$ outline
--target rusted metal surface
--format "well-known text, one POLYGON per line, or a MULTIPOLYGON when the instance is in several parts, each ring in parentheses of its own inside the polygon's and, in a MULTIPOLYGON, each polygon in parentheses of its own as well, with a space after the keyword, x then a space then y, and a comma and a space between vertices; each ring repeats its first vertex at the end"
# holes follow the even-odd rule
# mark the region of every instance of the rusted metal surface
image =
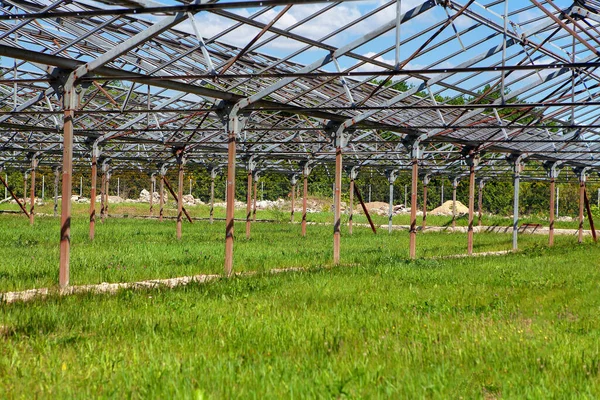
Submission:
POLYGON ((301 233, 302 237, 306 237, 306 233, 307 211, 307 207, 308 185, 308 177, 305 173, 303 176, 303 198, 302 202, 303 206, 301 228, 301 233))
POLYGON ((210 191, 210 204, 209 217, 209 221, 212 225, 213 224, 214 220, 214 184, 215 178, 211 176, 210 191))
POLYGON ((590 226, 590 229, 594 242, 597 242, 597 234, 595 228, 593 219, 593 215, 590 208, 589 200, 587 194, 587 190, 585 190, 584 193, 585 206, 590 226))
POLYGON ((55 218, 58 214, 58 189, 60 182, 60 168, 56 167, 52 170, 54 170, 54 177, 55 175, 54 184, 54 195, 53 214, 55 218))
POLYGON ((554 246, 554 235, 555 213, 555 194, 556 196, 555 187, 555 178, 552 176, 550 179, 550 190, 549 213, 549 243, 548 241, 549 246, 554 246))
POLYGON ((467 255, 473 255, 473 234, 474 212, 475 183, 475 165, 472 163, 469 168, 469 194, 468 209, 469 207, 468 216, 467 249, 467 255))
POLYGON ((72 178, 73 158, 73 124, 75 100, 76 96, 75 89, 72 85, 65 85, 63 98, 64 104, 63 143, 62 186, 61 219, 60 242, 59 281, 60 288, 67 287, 69 283, 70 253, 71 209, 72 178))
POLYGON ((253 187, 252 182, 252 172, 250 169, 247 173, 247 190, 246 213, 246 239, 249 239, 251 235, 252 209, 252 191, 253 187))
POLYGON ((253 200, 252 215, 252 221, 254 222, 256 221, 257 205, 257 190, 258 180, 254 178, 253 200))
POLYGON ((340 250, 341 234, 340 230, 341 224, 341 192, 342 170, 342 150, 340 146, 336 146, 335 178, 334 195, 334 207, 333 252, 333 263, 338 264, 340 260, 340 250))
POLYGON ((160 177, 159 190, 159 222, 163 222, 164 208, 164 191, 165 177, 162 173, 160 177))
POLYGON ((423 215, 422 216, 422 231, 425 231, 427 226, 427 202, 428 188, 428 184, 424 182, 423 187, 423 200, 422 211, 423 215))
POLYGON ((29 218, 29 214, 26 208, 25 207, 11 189, 8 184, 2 176, 0 174, 0 180, 2 183, 4 187, 6 187, 11 196, 16 202, 19 206, 25 215, 29 218))
POLYGON ((149 207, 149 216, 152 217, 153 215, 153 206, 154 204, 153 199, 155 183, 155 175, 153 174, 151 175, 150 184, 150 188, 149 207))
POLYGON ((91 171, 91 184, 89 218, 89 236, 90 240, 93 240, 95 236, 96 206, 96 201, 97 169, 97 159, 96 154, 92 154, 91 171))
POLYGON ((30 208, 29 215, 30 225, 34 225, 35 213, 35 189, 36 175, 36 171, 38 163, 37 159, 34 158, 32 161, 31 170, 31 175, 30 198, 30 208))
POLYGON ((353 231, 353 213, 354 197, 353 199, 354 192, 354 188, 355 184, 354 179, 350 179, 349 198, 349 214, 348 229, 349 235, 352 235, 353 231))
MULTIPOLYGON (((163 181, 168 190, 171 194, 176 202, 178 202, 178 197, 177 195, 169 183, 166 177, 164 177, 163 181)), ((193 221, 187 210, 182 205, 182 211, 185 216, 190 223, 193 223, 193 221)), ((182 184, 182 188, 183 190, 183 186, 182 184)))
POLYGON ((451 224, 453 229, 456 228, 456 219, 457 215, 456 208, 457 188, 457 184, 456 179, 453 183, 452 200, 452 220, 451 224))
POLYGON ((411 187, 411 202, 410 225, 410 230, 409 234, 410 238, 409 243, 409 255, 411 259, 416 258, 416 241, 417 225, 416 214, 418 205, 417 204, 418 176, 418 159, 413 158, 411 162, 412 166, 411 187))
POLYGON ((291 204, 290 219, 290 223, 294 223, 295 200, 296 190, 296 186, 297 185, 293 184, 291 186, 291 204))
POLYGON ((226 221, 225 244, 225 249, 224 272, 226 276, 231 276, 233 269, 234 233, 235 194, 236 145, 236 137, 238 130, 239 121, 236 115, 230 115, 227 128, 228 132, 228 154, 226 192, 226 221))
POLYGON ((367 218, 371 228, 374 234, 378 233, 377 232, 376 228, 372 220, 368 210, 365 204, 358 188, 355 184, 354 189, 360 204, 367 218))
POLYGON ((579 212, 578 219, 579 223, 578 230, 578 242, 581 243, 583 242, 583 236, 584 214, 584 210, 585 190, 586 184, 584 179, 580 179, 579 192, 579 212))
POLYGON ((104 223, 105 205, 105 201, 106 179, 106 173, 103 168, 101 179, 100 198, 100 222, 104 223))
POLYGON ((478 187, 478 226, 482 226, 482 222, 483 204, 483 195, 484 181, 480 180, 478 187))
MULTIPOLYGON (((180 159, 178 163, 179 168, 178 171, 178 195, 176 198, 178 209, 176 225, 176 229, 177 239, 181 241, 182 233, 182 227, 183 205, 183 196, 184 174, 184 164, 180 159)), ((188 220, 192 221, 190 217, 188 215, 188 220)))

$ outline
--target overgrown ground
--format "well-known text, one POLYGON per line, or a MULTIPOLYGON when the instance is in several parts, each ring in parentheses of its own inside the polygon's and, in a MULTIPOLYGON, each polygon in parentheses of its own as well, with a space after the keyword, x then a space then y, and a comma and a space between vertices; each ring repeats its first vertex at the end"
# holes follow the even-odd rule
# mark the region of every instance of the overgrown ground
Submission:
MULTIPOLYGON (((600 396, 600 249, 590 241, 578 246, 574 237, 557 237, 557 247, 547 250, 545 236, 521 235, 522 252, 498 257, 444 259, 428 257, 465 252, 466 234, 424 233, 418 236, 419 260, 407 261, 407 232, 372 234, 367 228, 356 229, 353 237, 343 234, 342 266, 331 268, 331 227, 310 225, 308 238, 300 239, 298 224, 254 224, 252 240, 243 239, 243 224, 237 225, 236 270, 267 270, 277 267, 306 266, 308 271, 238 277, 173 289, 125 290, 116 295, 80 295, 0 306, 0 398, 444 398, 596 398, 600 396)), ((83 215, 74 219, 72 274, 73 284, 177 276, 222 270, 223 223, 185 225, 182 242, 174 240, 175 223, 128 219, 110 219, 98 227, 95 243, 87 242, 87 221, 83 215)), ((40 217, 32 229, 23 216, 0 215, 1 290, 56 285, 58 221, 40 217)), ((510 248, 510 235, 480 234, 476 236, 476 252, 510 248)))

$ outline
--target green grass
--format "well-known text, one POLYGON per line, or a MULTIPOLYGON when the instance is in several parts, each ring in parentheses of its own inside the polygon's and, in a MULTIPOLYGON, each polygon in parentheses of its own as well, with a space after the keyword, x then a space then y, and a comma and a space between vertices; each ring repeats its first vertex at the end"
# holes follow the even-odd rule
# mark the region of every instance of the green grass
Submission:
MULTIPOLYGON (((219 273, 223 270, 224 247, 224 221, 218 221, 213 224, 198 220, 194 224, 184 223, 182 241, 175 238, 175 220, 158 221, 128 218, 109 218, 103 223, 97 223, 95 241, 88 240, 89 222, 83 214, 77 212, 72 221, 71 244, 71 284, 133 281, 208 273, 219 273)), ((56 286, 59 254, 59 219, 51 217, 37 217, 34 226, 30 226, 27 219, 20 215, 0 215, 2 233, 0 237, 0 251, 5 261, 0 266, 0 291, 5 291, 56 286)), ((250 240, 245 238, 245 222, 238 222, 236 226, 236 236, 234 262, 236 271, 266 271, 275 268, 330 265, 332 258, 332 225, 309 225, 307 239, 300 236, 300 224, 278 223, 254 223, 250 240)), ((406 231, 394 231, 391 235, 381 229, 376 236, 368 228, 356 227, 352 236, 348 235, 346 225, 342 231, 342 262, 346 264, 361 264, 372 257, 387 257, 391 260, 408 258, 408 235, 406 231)), ((466 253, 466 234, 434 233, 418 234, 417 256, 426 258, 466 253)), ((511 249, 511 234, 476 234, 474 252, 511 249)), ((548 238, 540 235, 523 235, 519 238, 521 249, 544 244, 548 238)), ((575 238, 558 236, 557 243, 573 243, 575 238)))
MULTIPOLYGON (((306 266, 307 271, 237 277, 172 289, 124 290, 115 295, 84 294, 41 299, 26 303, 0 304, 0 398, 258 398, 263 399, 298 398, 598 398, 600 394, 600 247, 588 241, 578 246, 574 237, 558 236, 555 248, 547 249, 545 235, 520 235, 521 252, 497 257, 458 258, 431 258, 441 255, 465 253, 466 234, 430 233, 418 234, 418 260, 407 260, 408 235, 406 231, 373 234, 366 228, 356 228, 352 237, 343 229, 341 267, 331 267, 331 226, 309 225, 308 238, 300 238, 300 224, 256 223, 251 240, 244 239, 244 224, 236 225, 235 269, 264 271, 287 266, 306 266)), ((222 271, 224 223, 185 223, 183 241, 175 240, 175 222, 133 219, 109 219, 98 227, 95 242, 87 240, 87 219, 80 213, 73 219, 72 284, 159 278, 222 271)), ((56 285, 58 253, 58 220, 38 217, 33 228, 22 215, 0 215, 0 291, 56 285)), ((475 251, 510 249, 510 234, 476 234, 475 251)))
POLYGON ((116 295, 82 295, 1 306, 0 398, 38 397, 43 398, 332 398, 597 398, 600 394, 599 310, 600 305, 598 247, 589 244, 548 249, 537 247, 524 254, 482 258, 407 261, 382 255, 366 257, 359 266, 312 270, 307 272, 237 278, 171 290, 123 291, 116 295))

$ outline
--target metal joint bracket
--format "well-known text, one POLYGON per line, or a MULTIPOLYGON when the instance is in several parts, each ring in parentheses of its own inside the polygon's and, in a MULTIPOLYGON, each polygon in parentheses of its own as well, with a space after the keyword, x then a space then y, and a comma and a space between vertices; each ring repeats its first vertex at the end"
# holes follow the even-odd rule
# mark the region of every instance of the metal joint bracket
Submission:
POLYGON ((386 178, 387 178, 389 183, 392 184, 394 183, 397 178, 397 170, 389 170, 389 169, 385 171, 386 178))
POLYGON ((588 167, 576 167, 572 169, 574 170, 573 171, 578 177, 580 182, 586 182, 587 178, 587 173, 590 168, 588 167))
POLYGON ((185 165, 186 160, 186 156, 183 148, 173 148, 173 152, 178 165, 185 165))
POLYGON ((422 135, 418 136, 414 135, 408 135, 402 139, 402 143, 409 153, 412 159, 417 159, 421 158, 423 149, 421 145, 421 141, 426 138, 426 135, 422 135))
POLYGON ((346 147, 348 143, 350 138, 350 134, 345 131, 340 127, 333 131, 332 138, 333 144, 334 142, 334 147, 339 148, 337 147, 341 148, 346 147))
POLYGON ((298 165, 300 166, 302 170, 302 174, 306 177, 309 176, 312 170, 312 161, 308 160, 302 162, 298 165))
POLYGON ((210 170, 210 175, 211 179, 215 179, 220 171, 221 168, 219 167, 212 167, 210 170))
POLYGON ((254 156, 252 156, 248 159, 247 164, 247 169, 249 172, 253 172, 256 168, 257 164, 254 156))
POLYGON ((507 162, 513 166, 513 171, 515 174, 519 174, 522 172, 523 166, 524 161, 526 156, 525 154, 510 154, 507 158, 507 162))
POLYGON ((560 172, 561 166, 563 163, 563 161, 557 161, 553 162, 549 161, 547 161, 543 163, 543 168, 547 171, 549 178, 557 178, 560 172))
POLYGON ((166 164, 163 164, 159 165, 159 173, 163 178, 166 175, 167 171, 167 166, 166 164))
POLYGON ((425 174, 422 179, 423 181, 423 186, 427 186, 429 183, 431 178, 430 174, 425 174))
POLYGON ((483 189, 485 185, 486 178, 482 178, 477 180, 479 188, 483 189))
POLYGON ((252 174, 252 177, 255 182, 258 182, 260 178, 261 171, 257 170, 254 170, 252 174))
POLYGON ((347 173, 350 179, 352 180, 356 180, 359 170, 359 166, 352 166, 347 168, 347 173))
POLYGON ((457 187, 460 181, 460 177, 456 176, 458 177, 451 178, 452 180, 452 187, 455 188, 457 187))
POLYGON ((291 185, 296 185, 298 180, 298 178, 297 174, 292 174, 290 179, 291 185))

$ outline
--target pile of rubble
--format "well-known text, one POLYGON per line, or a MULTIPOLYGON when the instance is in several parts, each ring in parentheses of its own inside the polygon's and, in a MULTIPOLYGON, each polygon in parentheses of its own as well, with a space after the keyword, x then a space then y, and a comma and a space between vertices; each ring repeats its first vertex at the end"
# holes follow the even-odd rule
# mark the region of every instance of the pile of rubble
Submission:
MULTIPOLYGON (((453 201, 450 200, 445 202, 440 206, 429 212, 432 215, 436 215, 449 216, 453 215, 453 201)), ((469 210, 467 207, 459 201, 456 201, 456 215, 468 214, 469 210)))

